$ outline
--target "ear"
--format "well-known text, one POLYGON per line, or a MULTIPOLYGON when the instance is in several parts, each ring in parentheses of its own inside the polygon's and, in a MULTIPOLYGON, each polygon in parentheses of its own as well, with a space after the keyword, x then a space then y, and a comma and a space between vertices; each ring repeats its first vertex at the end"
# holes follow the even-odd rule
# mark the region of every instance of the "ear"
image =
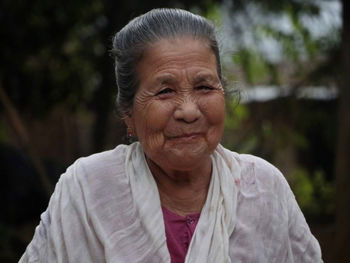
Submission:
POLYGON ((127 115, 123 118, 125 123, 127 127, 133 128, 134 127, 133 123, 133 119, 131 115, 127 114, 129 115, 127 115))
POLYGON ((133 131, 131 132, 135 134, 136 133, 135 130, 134 120, 131 114, 129 115, 127 115, 124 117, 124 121, 128 129, 128 130, 133 131))

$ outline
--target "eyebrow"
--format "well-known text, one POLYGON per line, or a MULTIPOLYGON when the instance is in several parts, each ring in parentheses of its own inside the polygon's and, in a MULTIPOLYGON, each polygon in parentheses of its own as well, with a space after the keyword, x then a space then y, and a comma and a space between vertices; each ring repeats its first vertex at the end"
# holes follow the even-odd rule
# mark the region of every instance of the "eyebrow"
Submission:
POLYGON ((167 74, 167 75, 158 76, 155 80, 155 82, 163 84, 172 83, 176 82, 176 78, 172 76, 167 74))
POLYGON ((203 73, 205 74, 201 73, 203 74, 198 74, 193 80, 194 83, 207 82, 219 82, 219 79, 211 74, 203 73))
MULTIPOLYGON (((191 82, 195 84, 205 82, 217 83, 220 82, 218 78, 212 74, 206 73, 199 73, 193 78, 191 82)), ((174 76, 170 74, 165 74, 167 75, 163 75, 156 77, 155 82, 155 83, 164 84, 175 84, 179 81, 174 76)))

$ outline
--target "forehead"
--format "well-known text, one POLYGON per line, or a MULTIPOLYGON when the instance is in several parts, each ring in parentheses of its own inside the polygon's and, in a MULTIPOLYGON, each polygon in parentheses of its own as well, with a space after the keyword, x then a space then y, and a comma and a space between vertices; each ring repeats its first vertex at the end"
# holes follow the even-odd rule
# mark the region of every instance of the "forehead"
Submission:
POLYGON ((139 75, 141 81, 151 77, 158 76, 178 70, 201 71, 202 74, 206 72, 215 75, 217 78, 217 63, 215 55, 209 45, 208 41, 200 39, 195 39, 192 37, 183 36, 183 37, 168 38, 159 40, 149 45, 139 63, 137 68, 139 75))

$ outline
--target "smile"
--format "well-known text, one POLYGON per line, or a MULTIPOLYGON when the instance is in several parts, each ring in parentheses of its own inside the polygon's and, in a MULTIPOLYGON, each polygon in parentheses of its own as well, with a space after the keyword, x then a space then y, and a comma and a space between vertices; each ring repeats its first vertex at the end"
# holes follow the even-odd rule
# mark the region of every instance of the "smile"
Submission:
POLYGON ((168 139, 175 140, 181 140, 190 141, 196 139, 202 135, 199 133, 189 133, 187 134, 183 134, 175 136, 168 137, 170 138, 168 139))

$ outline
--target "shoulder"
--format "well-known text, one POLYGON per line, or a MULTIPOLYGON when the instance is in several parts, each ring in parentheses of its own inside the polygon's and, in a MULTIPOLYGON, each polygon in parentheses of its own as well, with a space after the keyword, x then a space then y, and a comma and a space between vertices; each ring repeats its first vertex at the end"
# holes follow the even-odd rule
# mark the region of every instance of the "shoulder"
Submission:
POLYGON ((95 173, 104 172, 108 172, 119 166, 123 166, 125 160, 125 156, 128 146, 126 145, 120 145, 113 149, 98 153, 93 154, 89 156, 80 158, 66 170, 72 170, 76 171, 77 169, 84 171, 87 175, 91 175, 95 173))
POLYGON ((240 165, 241 173, 241 192, 250 192, 250 194, 256 194, 264 192, 273 192, 277 194, 283 194, 283 191, 290 188, 284 176, 279 169, 267 161, 259 157, 253 155, 247 154, 240 154, 226 149, 226 151, 231 153, 232 157, 236 159, 240 165))
POLYGON ((255 175, 256 179, 260 181, 262 183, 268 183, 277 182, 284 183, 286 182, 285 178, 278 168, 274 166, 274 165, 263 159, 259 157, 253 155, 247 154, 237 154, 243 169, 243 171, 247 169, 252 169, 255 175))
POLYGON ((79 258, 81 262, 98 262, 102 258, 104 254, 101 242, 115 230, 110 222, 114 222, 117 217, 117 212, 121 213, 125 211, 129 211, 131 206, 131 198, 128 198, 129 188, 124 186, 129 183, 126 179, 124 166, 125 154, 127 146, 121 145, 112 150, 81 158, 73 163, 60 178, 51 197, 47 210, 41 216, 41 221, 36 230, 34 237, 27 250, 20 262, 26 262, 31 258, 40 258, 41 262, 53 261, 64 262, 64 255, 70 255, 74 258, 79 258), (66 246, 75 240, 79 240, 79 246, 66 246), (93 247, 94 253, 85 253, 93 247))
POLYGON ((60 193, 63 194, 73 202, 78 198, 82 198, 86 201, 102 198, 101 194, 115 191, 117 189, 125 189, 125 186, 129 184, 125 171, 125 158, 128 145, 118 145, 115 149, 95 154, 77 159, 72 165, 67 168, 66 172, 62 174, 55 188, 55 195, 60 193))
POLYGON ((120 145, 113 149, 98 153, 96 153, 86 157, 82 157, 76 160, 72 165, 68 167, 66 173, 62 177, 65 179, 69 180, 74 178, 78 180, 90 180, 93 178, 97 179, 99 177, 107 177, 112 175, 116 175, 120 174, 124 172, 125 155, 128 145, 120 145))
MULTIPOLYGON (((78 218, 89 218, 95 223, 110 217, 113 211, 120 211, 123 209, 128 209, 131 205, 131 197, 129 181, 125 171, 125 163, 126 153, 129 146, 121 145, 112 150, 99 153, 86 157, 80 158, 69 167, 65 173, 61 175, 60 179, 56 186, 50 201, 50 206, 52 210, 56 210, 60 213, 67 211, 74 210, 74 213, 79 214, 78 218), (65 209, 56 209, 63 206, 65 209)), ((59 216, 67 216, 65 212, 59 216)))

